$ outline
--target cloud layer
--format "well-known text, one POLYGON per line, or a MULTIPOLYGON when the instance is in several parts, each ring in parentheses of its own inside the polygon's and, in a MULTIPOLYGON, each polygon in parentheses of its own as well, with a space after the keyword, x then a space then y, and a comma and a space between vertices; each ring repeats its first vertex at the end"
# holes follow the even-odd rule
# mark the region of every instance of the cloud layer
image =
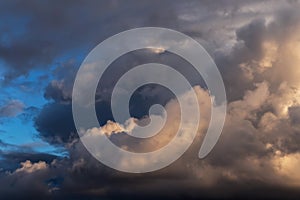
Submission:
MULTIPOLYGON (((0 194, 9 198, 37 197, 46 199, 127 198, 246 198, 299 198, 300 176, 297 169, 300 163, 300 91, 299 71, 300 57, 299 33, 300 29, 299 1, 276 1, 268 0, 262 1, 175 1, 152 2, 148 1, 113 1, 89 2, 75 1, 70 4, 64 3, 28 1, 25 6, 18 1, 0 2, 0 19, 10 19, 13 25, 0 25, 0 57, 4 67, 3 84, 9 84, 14 78, 28 74, 37 69, 46 70, 52 69, 52 79, 44 91, 44 96, 48 102, 34 119, 38 136, 58 148, 64 148, 69 154, 65 157, 56 157, 38 154, 34 155, 12 152, 3 152, 1 156, 0 187, 0 194), (197 155, 210 119, 210 97, 205 84, 194 72, 189 63, 167 52, 160 52, 141 50, 123 56, 113 63, 101 83, 105 86, 98 89, 96 96, 96 106, 97 114, 103 116, 100 121, 101 128, 89 130, 94 134, 101 134, 108 137, 117 145, 128 150, 146 152, 160 148, 170 141, 179 119, 178 104, 171 92, 161 86, 151 85, 140 88, 134 94, 130 103, 130 110, 133 117, 125 124, 118 124, 113 121, 109 103, 111 90, 121 74, 136 65, 153 61, 170 65, 181 72, 191 80, 198 98, 201 111, 201 118, 197 138, 185 154, 173 164, 156 172, 135 175, 118 172, 99 163, 87 151, 78 138, 72 117, 71 96, 74 77, 80 62, 73 61, 82 57, 103 39, 115 33, 138 26, 161 26, 181 31, 198 40, 209 51, 220 70, 224 81, 228 98, 228 108, 226 121, 220 140, 207 158, 199 160, 197 155), (155 103, 163 104, 168 113, 168 120, 166 125, 157 136, 146 140, 133 140, 127 135, 132 129, 135 123, 144 123, 148 116, 148 108, 155 103), (53 71, 52 64, 62 60, 53 71)), ((11 100, 0 106, 0 117, 14 117, 25 109, 24 104, 18 100, 11 100)), ((126 164, 127 160, 121 160, 120 164, 126 164)), ((188 99, 189 92, 182 96, 188 99)), ((187 137, 190 130, 186 127, 187 137)))

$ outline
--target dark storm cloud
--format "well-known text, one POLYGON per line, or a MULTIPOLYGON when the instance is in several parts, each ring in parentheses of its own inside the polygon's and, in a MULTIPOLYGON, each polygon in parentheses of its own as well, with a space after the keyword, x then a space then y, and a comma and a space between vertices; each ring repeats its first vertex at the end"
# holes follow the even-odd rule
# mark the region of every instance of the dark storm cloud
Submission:
POLYGON ((71 97, 63 91, 63 82, 59 82, 54 80, 46 87, 44 97, 47 99, 52 99, 56 101, 67 102, 71 100, 71 97))
MULTIPOLYGON (((265 109, 265 103, 269 100, 278 99, 280 94, 269 95, 272 86, 277 84, 276 80, 266 79, 271 85, 266 84, 254 85, 264 80, 261 74, 255 70, 260 69, 255 64, 265 57, 263 43, 272 38, 275 32, 273 25, 268 25, 264 19, 258 18, 236 28, 236 42, 233 46, 231 51, 221 51, 217 49, 215 53, 215 59, 222 72, 229 95, 231 109, 224 131, 217 146, 206 160, 200 161, 196 158, 198 147, 192 147, 186 155, 171 166, 161 171, 142 175, 125 175, 109 169, 99 164, 89 156, 81 144, 76 144, 69 150, 70 156, 68 167, 73 170, 65 177, 61 193, 67 196, 71 194, 72 197, 80 196, 117 198, 121 195, 126 197, 150 195, 148 197, 163 196, 167 198, 194 198, 201 197, 230 198, 234 196, 241 198, 246 194, 254 198, 269 198, 276 197, 281 198, 289 193, 291 198, 296 198, 297 192, 289 189, 282 181, 273 164, 277 158, 277 153, 285 154, 296 153, 300 150, 297 146, 298 136, 294 133, 295 126, 290 126, 289 121, 269 113, 271 109, 265 109), (275 131, 269 129, 262 119, 268 120, 269 115, 275 116, 275 131), (240 67, 244 64, 251 69, 240 67), (86 185, 79 184, 79 180, 83 181, 86 185), (71 192, 75 187, 78 193, 71 192), (91 179, 98 176, 100 180, 91 179), (273 189, 279 192, 274 194, 273 189), (252 73, 247 74, 247 69, 252 73), (102 175, 102 169, 106 171, 102 175), (186 190, 191 191, 187 195, 186 190)), ((59 138, 63 142, 70 141, 71 126, 67 125, 68 129, 63 130, 65 124, 61 122, 63 118, 71 118, 70 105, 65 105, 64 109, 58 108, 63 105, 62 96, 70 96, 71 92, 63 86, 66 82, 57 82, 63 83, 60 87, 56 87, 55 94, 59 94, 58 98, 54 95, 49 95, 56 102, 45 107, 37 120, 38 127, 45 128, 40 134, 48 139, 59 138), (56 116, 62 116, 66 113, 70 113, 51 125, 56 116), (56 110, 50 116, 51 110, 56 110), (51 131, 46 128, 56 129, 51 131), (45 122, 50 124, 38 123, 45 122)), ((136 54, 131 57, 121 59, 114 64, 126 70, 126 62, 129 66, 137 58, 136 54)), ((105 82, 109 91, 114 82, 114 77, 108 76, 105 82)), ((156 92, 147 87, 140 93, 155 96, 156 92)), ((108 99, 104 91, 98 91, 97 95, 100 101, 108 99)), ((289 114, 293 120, 297 120, 297 108, 294 112, 291 107, 289 114)), ((171 60, 164 54, 159 57, 160 64, 164 59, 171 60)), ((277 18, 281 19, 280 13, 277 18)))
MULTIPOLYGON (((86 53, 100 41, 113 34, 126 29, 141 26, 161 26, 178 29, 207 41, 206 46, 210 48, 224 79, 229 98, 229 111, 223 134, 213 152, 204 161, 197 158, 199 144, 195 143, 183 157, 170 166, 157 172, 135 175, 117 172, 102 165, 91 156, 77 139, 71 112, 71 101, 72 85, 78 63, 65 64, 57 68, 54 74, 55 79, 46 86, 44 96, 52 102, 42 108, 35 121, 36 127, 43 139, 53 144, 63 145, 69 153, 69 158, 54 158, 49 155, 13 154, 1 155, 8 164, 1 168, 10 169, 2 171, 0 181, 1 195, 18 198, 30 197, 71 199, 116 198, 155 198, 160 197, 176 199, 185 198, 281 198, 298 198, 299 192, 289 187, 292 176, 283 176, 279 173, 287 167, 276 163, 299 153, 299 138, 298 133, 299 107, 291 104, 284 105, 291 97, 287 92, 291 81, 296 75, 288 79, 282 73, 287 66, 272 60, 272 67, 262 72, 258 63, 266 57, 263 44, 271 40, 280 43, 291 38, 287 30, 293 30, 294 24, 299 18, 297 9, 289 7, 279 12, 273 6, 270 11, 261 11, 268 7, 245 1, 192 1, 187 3, 170 1, 159 2, 141 1, 124 2, 119 1, 85 2, 76 1, 67 6, 64 2, 49 2, 43 3, 29 1, 25 4, 1 3, 1 15, 9 17, 9 12, 15 12, 16 19, 27 16, 25 37, 16 40, 9 27, 5 27, 11 41, 0 47, 0 54, 10 68, 6 78, 26 73, 34 67, 44 67, 54 62, 55 58, 67 54, 86 53), (270 12, 275 19, 270 25, 265 18, 270 12), (226 47, 227 40, 234 40, 233 46, 226 47), (288 116, 284 115, 282 105, 286 106, 288 116), (281 79, 272 78, 271 74, 279 74, 281 79), (287 81, 287 86, 281 85, 281 80, 287 81)), ((188 75, 194 72, 185 70, 189 66, 181 60, 173 58, 167 53, 152 55, 148 52, 135 52, 114 62, 110 70, 121 72, 134 64, 140 64, 150 60, 171 65, 188 75)), ((136 100, 132 102, 133 112, 139 116, 145 115, 147 110, 142 104, 150 105, 157 102, 165 103, 171 98, 171 94, 159 96, 165 89, 157 87, 145 87, 138 91, 136 100)), ((112 86, 120 74, 107 74, 103 81, 107 90, 98 91, 96 97, 97 103, 96 108, 99 115, 106 116, 99 121, 102 125, 112 118, 108 102, 112 86)), ((201 80, 191 78, 194 84, 202 84, 201 80)), ((204 91, 200 90, 199 98, 205 99, 204 91)), ((271 1, 265 4, 275 4, 271 1)))
MULTIPOLYGON (((59 79, 51 81, 47 87, 45 88, 44 97, 53 101, 55 101, 45 106, 37 117, 35 121, 37 129, 41 132, 41 136, 49 140, 65 142, 73 137, 76 132, 72 119, 71 107, 72 89, 73 84, 77 67, 76 63, 72 62, 68 62, 59 67, 55 70, 54 75, 59 79)), ((167 52, 158 55, 148 50, 141 50, 129 53, 122 56, 112 63, 108 69, 103 75, 99 83, 101 86, 96 93, 96 109, 100 124, 103 125, 109 120, 113 120, 112 114, 110 110, 110 103, 111 93, 115 85, 121 76, 127 71, 131 69, 135 66, 151 62, 156 62, 172 66, 189 79, 192 85, 205 85, 199 74, 185 60, 167 52)), ((133 117, 140 118, 148 115, 148 111, 151 105, 158 103, 159 104, 164 105, 175 96, 167 89, 158 85, 152 84, 138 89, 133 95, 130 102, 130 111, 133 117)))
POLYGON ((245 47, 249 49, 249 53, 253 53, 255 57, 261 56, 262 54, 262 48, 261 50, 262 41, 264 40, 266 29, 265 22, 266 24, 265 20, 261 19, 256 19, 258 20, 255 20, 245 26, 242 27, 236 31, 237 39, 243 41, 245 47))
MULTIPOLYGON (((107 37, 111 35, 127 29, 143 26, 159 26, 176 29, 185 32, 197 35, 202 32, 201 38, 207 40, 211 40, 211 35, 217 36, 213 29, 223 26, 222 21, 218 18, 217 12, 230 13, 234 13, 238 8, 249 4, 248 2, 234 1, 221 1, 218 3, 207 1, 191 1, 187 3, 183 2, 165 1, 156 2, 146 1, 129 1, 125 2, 121 1, 86 1, 78 0, 74 1, 70 4, 65 1, 54 2, 50 1, 42 2, 31 0, 24 2, 17 0, 11 1, 2 1, 0 7, 0 18, 11 23, 7 23, 0 26, 1 34, 0 56, 7 66, 6 80, 9 80, 16 76, 28 73, 33 68, 48 68, 55 63, 55 59, 65 56, 76 55, 79 51, 82 56, 107 37), (189 21, 189 9, 193 9, 191 14, 203 21, 200 30, 197 25, 197 21, 189 21), (216 22, 212 28, 210 23, 217 20, 222 22, 216 22)), ((232 17, 228 18, 225 20, 232 20, 232 17)))
POLYGON ((217 66, 220 68, 226 87, 227 96, 229 101, 240 99, 244 94, 245 90, 253 88, 254 79, 248 77, 244 70, 248 70, 240 67, 241 64, 250 64, 254 60, 259 60, 262 55, 262 43, 264 40, 266 30, 265 21, 264 19, 256 19, 251 22, 241 27, 236 30, 237 43, 233 47, 231 52, 228 56, 228 51, 224 54, 217 52, 216 61, 217 66), (236 83, 240 83, 238 87, 236 87, 236 83), (235 74, 234 78, 233 78, 232 74, 235 74))
POLYGON ((78 0, 74 1, 70 4, 62 1, 58 2, 47 1, 42 3, 38 1, 32 0, 26 2, 26 3, 17 0, 13 1, 2 1, 0 7, 1 18, 5 21, 13 22, 0 27, 1 33, 0 57, 5 63, 7 67, 7 72, 4 79, 9 80, 16 76, 28 73, 33 68, 47 68, 55 63, 55 59, 68 55, 73 55, 79 53, 84 54, 108 36, 121 31, 146 24, 150 26, 163 25, 168 23, 176 17, 172 15, 172 4, 167 3, 169 1, 157 2, 141 1, 137 2, 133 1, 126 2, 118 1, 84 1, 78 0), (167 12, 156 12, 158 5, 163 6, 167 12), (133 4, 134 7, 128 6, 133 4), (118 12, 118 15, 113 14, 118 12))
POLYGON ((69 60, 69 61, 62 63, 56 68, 53 71, 51 75, 55 77, 56 79, 51 81, 46 87, 44 93, 44 97, 49 100, 54 100, 55 102, 64 103, 70 103, 72 94, 72 89, 76 73, 79 67, 79 63, 74 60, 69 60))
POLYGON ((50 103, 44 107, 37 117, 35 121, 36 126, 38 131, 40 132, 40 136, 46 140, 46 141, 56 143, 63 143, 68 141, 72 139, 72 137, 75 137, 76 132, 72 116, 72 112, 71 105, 69 104, 50 103))

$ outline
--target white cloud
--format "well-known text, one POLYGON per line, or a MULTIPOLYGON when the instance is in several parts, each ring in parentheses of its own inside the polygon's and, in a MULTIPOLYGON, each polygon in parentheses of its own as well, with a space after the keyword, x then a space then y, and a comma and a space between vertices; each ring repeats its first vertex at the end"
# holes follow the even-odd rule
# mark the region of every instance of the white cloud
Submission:
POLYGON ((22 167, 15 170, 15 173, 21 172, 32 173, 36 171, 42 170, 47 168, 48 166, 45 161, 40 161, 36 163, 33 163, 29 160, 24 161, 26 162, 21 162, 21 165, 22 167))

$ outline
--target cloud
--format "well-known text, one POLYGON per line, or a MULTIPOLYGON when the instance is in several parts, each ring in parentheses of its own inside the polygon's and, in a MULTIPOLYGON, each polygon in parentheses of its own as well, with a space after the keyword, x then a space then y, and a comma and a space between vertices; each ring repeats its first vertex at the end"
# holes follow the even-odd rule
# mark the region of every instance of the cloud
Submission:
MULTIPOLYGON (((219 141, 209 156, 203 160, 199 160, 197 156, 203 135, 205 132, 210 116, 210 102, 208 92, 198 87, 194 88, 197 94, 202 110, 202 119, 197 138, 189 150, 178 160, 170 166, 162 170, 148 174, 142 175, 129 175, 110 171, 100 177, 114 177, 118 183, 127 180, 131 177, 135 179, 131 185, 122 184, 122 189, 114 185, 115 181, 110 182, 108 187, 103 186, 101 182, 94 183, 95 189, 87 191, 86 195, 105 196, 111 196, 115 190, 120 191, 121 194, 134 195, 143 195, 147 194, 151 195, 149 188, 153 191, 157 191, 159 195, 168 198, 172 198, 188 189, 190 194, 189 198, 196 196, 208 197, 215 196, 217 198, 223 195, 228 195, 228 197, 236 196, 242 198, 244 194, 256 189, 267 189, 264 193, 256 192, 254 195, 258 198, 271 197, 272 193, 266 192, 270 188, 277 190, 279 188, 282 193, 274 195, 279 197, 283 194, 295 198, 296 192, 285 189, 298 181, 297 176, 289 175, 291 171, 295 169, 297 165, 297 153, 290 153, 286 151, 279 150, 276 146, 276 142, 271 140, 275 137, 267 136, 274 133, 280 134, 281 130, 274 129, 270 130, 266 125, 276 124, 274 126, 280 126, 281 122, 274 119, 278 117, 268 111, 262 117, 256 114, 264 110, 265 104, 271 95, 269 89, 269 85, 265 82, 256 84, 256 88, 245 92, 243 99, 231 102, 228 106, 229 108, 227 118, 223 132, 219 141), (158 180, 155 185, 147 182, 147 180, 158 180), (272 123, 266 122, 268 116, 272 123), (184 187, 179 183, 185 183, 184 187), (258 120, 260 125, 256 125, 258 120), (168 191, 168 187, 173 189, 168 191), (139 183, 141 180, 144 184, 139 183)), ((73 148, 72 155, 82 155, 74 159, 72 167, 73 172, 77 172, 89 167, 96 170, 90 173, 101 173, 101 170, 107 168, 95 162, 88 154, 79 154, 84 148, 80 142, 76 142, 72 144, 73 148)), ((165 129, 155 139, 144 141, 139 143, 133 142, 134 147, 131 150, 147 152, 165 144, 171 139, 173 129, 177 127, 167 125, 165 129)), ((120 130, 120 125, 108 122, 107 126, 112 128, 106 129, 108 135, 114 142, 118 142, 117 137, 120 137, 123 142, 126 138, 122 133, 114 134, 115 130, 120 130)), ((178 105, 175 101, 171 101, 166 105, 166 109, 171 113, 170 120, 174 125, 178 116, 178 105)), ((288 134, 280 136, 284 138, 288 138, 292 136, 288 134)), ((100 134, 98 129, 95 134, 100 134)), ((124 164, 125 160, 119 164, 124 164)), ((135 162, 140 163, 137 159, 135 162)), ((290 123, 286 121, 283 123, 290 123)))
POLYGON ((0 117, 14 117, 21 113, 24 110, 25 106, 21 101, 17 100, 11 100, 9 101, 0 107, 0 117))
POLYGON ((64 85, 64 81, 60 81, 54 80, 46 87, 44 96, 45 96, 46 99, 53 99, 55 100, 64 102, 65 101, 70 101, 70 96, 63 90, 64 85))
POLYGON ((130 1, 130 6, 121 1, 106 1, 98 2, 96 1, 84 2, 84 6, 82 6, 83 1, 79 0, 73 2, 69 5, 47 1, 43 5, 34 0, 30 0, 26 6, 22 5, 19 1, 1 3, 0 17, 4 20, 9 20, 18 25, 17 27, 13 24, 8 23, 4 26, 1 26, 1 37, 3 41, 0 46, 0 54, 6 70, 4 75, 5 81, 11 81, 15 77, 26 74, 32 69, 43 68, 47 68, 52 65, 61 58, 69 55, 69 52, 75 52, 80 50, 86 53, 108 36, 130 28, 141 26, 143 24, 148 24, 148 26, 157 26, 167 24, 173 20, 173 6, 167 2, 151 3, 147 1, 139 2, 130 1), (157 8, 163 5, 168 5, 166 12, 157 12, 157 8), (78 10, 84 13, 80 19, 78 17, 78 10), (55 11, 56 15, 52 15, 55 11), (126 21, 131 23, 123 23, 126 21))
POLYGON ((31 163, 31 161, 29 160, 24 161, 26 162, 21 162, 21 166, 23 167, 16 169, 15 173, 26 172, 26 173, 30 173, 40 170, 46 169, 47 167, 47 166, 46 162, 42 161, 40 161, 37 163, 31 163))
MULTIPOLYGON (((193 1, 187 2, 169 1, 153 3, 144 1, 125 3, 118 1, 110 1, 107 6, 77 1, 66 8, 63 4, 49 3, 44 5, 31 1, 24 6, 7 2, 0 6, 1 16, 8 11, 18 13, 17 19, 31 16, 26 23, 26 38, 14 35, 11 26, 7 27, 9 42, 0 46, 0 54, 6 65, 6 79, 28 73, 33 68, 41 68, 53 63, 55 58, 77 50, 86 54, 91 47, 112 34, 130 28, 141 26, 162 26, 172 28, 187 33, 204 44, 215 60, 224 79, 228 97, 228 113, 223 132, 219 141, 207 158, 199 160, 197 156, 201 142, 210 119, 210 108, 209 93, 204 89, 205 85, 182 59, 176 58, 167 52, 159 53, 148 51, 133 52, 122 57, 112 64, 111 73, 107 72, 102 80, 104 88, 97 91, 96 99, 97 103, 96 107, 100 120, 101 128, 89 130, 94 134, 106 134, 116 144, 128 149, 140 152, 147 152, 164 146, 170 139, 178 121, 178 105, 171 93, 167 93, 165 88, 154 86, 142 87, 135 93, 130 107, 137 123, 148 117, 148 108, 155 103, 161 103, 168 112, 167 126, 156 137, 143 141, 132 140, 124 132, 130 132, 132 126, 115 123, 110 112, 109 95, 114 84, 121 74, 132 66, 145 62, 154 61, 170 65, 190 78, 199 99, 201 111, 201 121, 196 140, 184 155, 169 167, 156 172, 134 175, 121 173, 108 168, 97 162, 87 151, 78 138, 73 122, 71 108, 72 83, 78 63, 61 65, 54 74, 54 78, 45 89, 44 95, 50 102, 42 108, 34 121, 40 137, 52 144, 64 146, 69 154, 66 158, 26 154, 22 155, 6 154, 1 155, 11 166, 1 165, 0 193, 9 197, 19 197, 15 190, 27 196, 71 199, 91 197, 100 198, 136 198, 148 196, 154 198, 161 196, 168 198, 243 198, 247 195, 251 198, 299 198, 299 177, 296 170, 299 165, 299 124, 299 56, 299 2, 257 1, 221 1, 217 3, 212 1, 193 1), (78 16, 77 9, 86 15, 75 21, 73 16, 78 16), (7 171, 18 171, 18 173, 7 173, 7 171), (23 163, 20 169, 18 163, 23 163)), ((9 109, 3 109, 7 115, 15 116, 25 108, 15 101, 9 109)), ((126 159, 120 164, 126 164, 126 159)), ((186 101, 189 95, 185 94, 186 101)), ((190 131, 188 126, 185 131, 190 131)))
POLYGON ((92 135, 105 135, 110 136, 110 135, 119 133, 126 132, 128 133, 132 131, 136 125, 137 124, 133 121, 138 121, 132 117, 125 122, 125 125, 119 124, 119 123, 108 120, 106 124, 103 126, 99 128, 93 128, 88 130, 83 134, 92 135))

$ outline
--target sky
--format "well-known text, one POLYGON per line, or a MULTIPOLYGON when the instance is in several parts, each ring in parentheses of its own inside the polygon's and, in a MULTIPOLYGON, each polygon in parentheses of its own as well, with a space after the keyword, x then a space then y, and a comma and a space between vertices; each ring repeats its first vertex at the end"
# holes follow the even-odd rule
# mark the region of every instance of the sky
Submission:
MULTIPOLYGON (((300 164, 300 28, 300 2, 296 0, 281 1, 269 0, 224 0, 212 1, 206 0, 192 1, 174 0, 152 1, 148 0, 132 1, 111 0, 91 1, 76 0, 70 1, 2 0, 0 4, 0 196, 9 199, 39 198, 44 199, 149 199, 157 198, 168 199, 275 199, 298 199, 300 192, 300 175, 298 171, 300 164), (90 130, 91 133, 105 135, 118 146, 140 152, 148 152, 162 147, 169 142, 180 117, 179 106, 172 93, 167 88, 154 84, 141 87, 133 95, 130 101, 130 112, 132 119, 142 123, 149 115, 149 108, 154 104, 161 104, 169 114, 166 124, 158 136, 144 141, 130 140, 127 135, 129 126, 115 122, 110 109, 110 97, 113 87, 123 73, 138 65, 153 62, 165 64, 173 67, 190 80, 201 108, 201 118, 196 138, 191 146, 180 158, 170 165, 160 170, 143 174, 124 173, 110 168, 96 160, 86 149, 79 139, 72 115, 72 90, 77 71, 89 52, 101 42, 107 38, 123 31, 140 27, 162 27, 179 31, 191 37, 203 46, 217 65, 224 82, 227 99, 227 114, 221 137, 210 154, 202 160, 197 157, 200 145, 210 122, 210 94, 202 78, 198 76, 187 61, 167 51, 137 50, 123 55, 113 62, 105 73, 100 82, 103 87, 98 87, 95 96, 97 114, 101 128, 90 130)), ((184 100, 188 101, 191 93, 187 92, 181 95, 184 100)), ((191 127, 185 126, 186 133, 193 131, 191 127)), ((134 160, 139 163, 144 161, 134 160)))

